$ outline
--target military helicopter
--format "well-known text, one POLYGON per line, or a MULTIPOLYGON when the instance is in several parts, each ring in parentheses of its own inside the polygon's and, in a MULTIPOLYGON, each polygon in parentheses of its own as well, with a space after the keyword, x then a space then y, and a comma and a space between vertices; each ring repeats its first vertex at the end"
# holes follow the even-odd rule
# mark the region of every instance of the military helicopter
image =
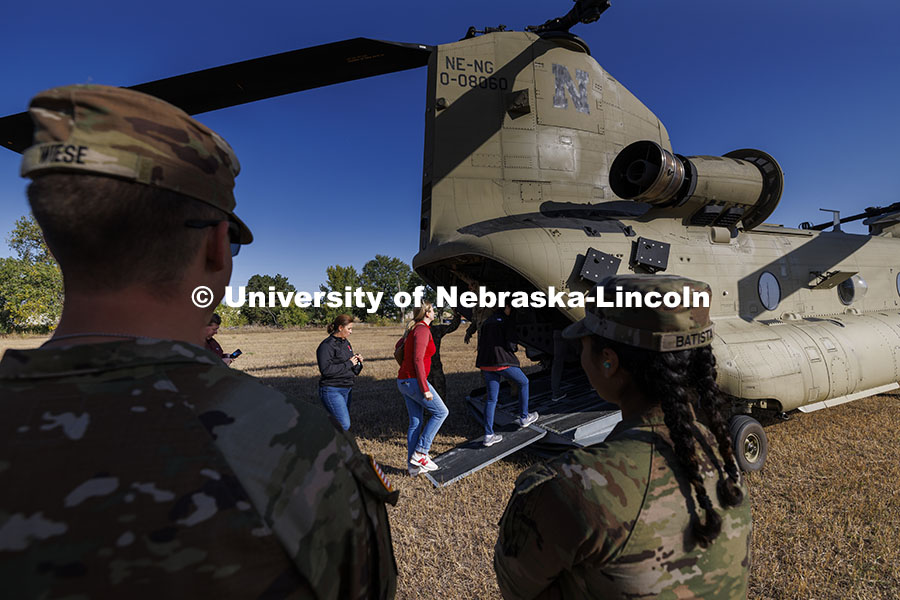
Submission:
MULTIPOLYGON (((720 387, 734 399, 733 435, 743 469, 761 469, 766 455, 765 431, 749 413, 759 409, 779 416, 793 410, 810 411, 894 389, 900 376, 900 269, 893 264, 900 246, 900 205, 875 209, 837 221, 865 219, 871 235, 846 234, 834 222, 797 229, 764 224, 779 202, 784 179, 777 161, 763 151, 743 149, 718 157, 677 155, 660 120, 591 57, 587 43, 568 31, 576 24, 595 22, 610 5, 604 0, 578 0, 568 14, 521 32, 500 28, 470 29, 461 41, 438 46, 384 42, 359 38, 242 62, 133 86, 171 102, 194 114, 320 86, 424 66, 428 67, 421 223, 415 269, 432 285, 465 286, 474 281, 496 291, 561 289, 587 291, 608 274, 629 272, 674 273, 709 282, 712 287, 720 387)), ((587 388, 569 384, 569 399, 523 435, 491 448, 491 461, 541 438, 584 445, 603 439, 617 417, 587 388)), ((582 309, 529 309, 520 320, 520 336, 531 357, 554 357, 553 332, 582 316, 582 309)), ((19 153, 31 143, 31 124, 26 114, 0 118, 0 143, 19 153)))

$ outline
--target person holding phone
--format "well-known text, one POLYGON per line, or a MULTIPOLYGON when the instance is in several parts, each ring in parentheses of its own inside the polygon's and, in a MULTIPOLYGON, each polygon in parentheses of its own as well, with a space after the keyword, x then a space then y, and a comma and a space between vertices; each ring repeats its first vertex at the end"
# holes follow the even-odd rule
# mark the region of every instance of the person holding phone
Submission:
POLYGON ((346 314, 339 314, 327 328, 328 337, 319 344, 317 351, 317 361, 321 376, 319 384, 319 398, 325 408, 340 424, 345 431, 350 427, 349 407, 352 399, 352 388, 355 379, 363 369, 363 359, 360 354, 354 353, 348 338, 353 332, 353 317, 346 314))
POLYGON ((213 337, 217 332, 221 323, 221 318, 217 313, 213 313, 205 329, 205 338, 206 348, 220 357, 223 361, 225 365, 230 366, 234 359, 242 353, 238 350, 229 355, 224 352, 220 344, 213 337))

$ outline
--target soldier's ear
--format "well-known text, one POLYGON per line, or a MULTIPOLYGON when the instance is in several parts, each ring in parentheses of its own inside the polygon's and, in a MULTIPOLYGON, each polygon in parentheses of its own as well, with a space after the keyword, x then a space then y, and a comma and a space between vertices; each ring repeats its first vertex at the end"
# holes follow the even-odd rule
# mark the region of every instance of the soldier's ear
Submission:
POLYGON ((227 221, 222 221, 215 226, 208 229, 205 247, 207 267, 214 272, 222 271, 229 266, 231 255, 229 231, 229 225, 227 221))
POLYGON ((614 351, 607 347, 598 352, 594 345, 596 342, 593 336, 586 336, 582 338, 582 364, 586 371, 590 369, 589 375, 593 374, 604 379, 610 378, 618 369, 618 357, 614 351))
POLYGON ((619 370, 619 358, 616 352, 610 348, 604 348, 600 356, 601 370, 601 374, 603 377, 610 378, 614 376, 619 370))

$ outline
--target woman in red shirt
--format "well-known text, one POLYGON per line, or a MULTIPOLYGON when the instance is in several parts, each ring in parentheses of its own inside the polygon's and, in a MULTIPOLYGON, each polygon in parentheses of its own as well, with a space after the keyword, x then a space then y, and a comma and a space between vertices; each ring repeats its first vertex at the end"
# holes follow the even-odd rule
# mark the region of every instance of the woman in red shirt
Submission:
POLYGON ((408 447, 409 475, 416 476, 422 471, 432 471, 438 468, 428 455, 434 437, 449 413, 441 398, 427 380, 435 347, 430 330, 430 326, 435 314, 433 306, 427 302, 415 310, 413 319, 407 327, 407 332, 404 343, 403 363, 399 370, 397 385, 405 400, 410 420, 407 439, 408 447), (425 424, 424 416, 426 410, 432 415, 425 424))

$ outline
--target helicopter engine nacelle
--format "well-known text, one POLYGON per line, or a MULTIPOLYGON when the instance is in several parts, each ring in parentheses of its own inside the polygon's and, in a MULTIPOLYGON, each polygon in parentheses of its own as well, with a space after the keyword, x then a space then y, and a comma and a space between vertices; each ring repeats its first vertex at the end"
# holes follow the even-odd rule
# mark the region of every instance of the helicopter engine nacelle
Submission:
POLYGON ((653 141, 640 141, 631 144, 622 150, 612 164, 609 175, 610 185, 614 193, 621 198, 649 203, 664 208, 684 208, 691 225, 731 227, 742 221, 745 229, 751 229, 765 220, 777 207, 783 188, 783 172, 774 158, 762 151, 751 149, 736 150, 723 156, 696 156, 686 157, 671 153, 653 141))

